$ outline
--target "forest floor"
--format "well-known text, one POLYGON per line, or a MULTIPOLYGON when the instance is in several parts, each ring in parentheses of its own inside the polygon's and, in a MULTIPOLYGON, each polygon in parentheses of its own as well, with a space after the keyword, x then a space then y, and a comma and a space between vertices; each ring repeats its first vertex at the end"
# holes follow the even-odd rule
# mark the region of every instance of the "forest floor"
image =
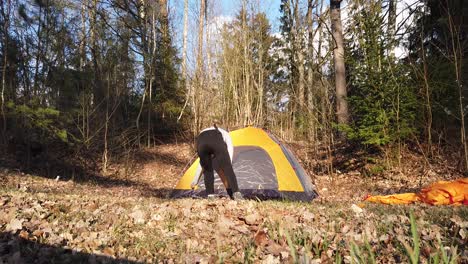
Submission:
POLYGON ((237 263, 373 263, 410 263, 410 258, 418 255, 422 262, 440 263, 434 260, 456 258, 455 263, 468 263, 468 207, 415 205, 397 206, 362 203, 363 198, 368 194, 385 194, 417 190, 429 183, 442 179, 449 180, 463 176, 440 160, 427 167, 423 156, 410 151, 404 152, 400 168, 380 171, 379 166, 369 167, 368 163, 353 167, 360 161, 354 158, 358 154, 336 155, 337 172, 332 176, 316 171, 327 166, 326 161, 313 160, 301 145, 293 145, 294 151, 313 177, 320 197, 310 203, 254 200, 235 201, 223 198, 215 200, 199 199, 167 199, 168 195, 193 157, 189 144, 180 143, 161 145, 141 152, 132 159, 134 165, 130 171, 121 165, 110 167, 106 174, 78 180, 59 177, 50 178, 27 174, 16 170, 0 168, 0 263, 237 263), (411 230, 412 215, 416 229, 411 230))

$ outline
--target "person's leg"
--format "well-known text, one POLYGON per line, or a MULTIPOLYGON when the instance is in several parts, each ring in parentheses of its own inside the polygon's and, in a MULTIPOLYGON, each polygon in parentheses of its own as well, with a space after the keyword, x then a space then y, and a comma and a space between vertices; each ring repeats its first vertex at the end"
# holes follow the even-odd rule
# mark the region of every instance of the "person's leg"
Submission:
POLYGON ((214 171, 213 171, 211 155, 210 155, 206 153, 201 153, 199 154, 200 158, 200 163, 203 169, 205 187, 207 195, 212 194, 214 194, 214 171))
POLYGON ((211 138, 211 131, 207 131, 202 133, 198 136, 196 146, 198 155, 200 159, 200 164, 203 170, 204 180, 206 192, 207 195, 214 194, 214 176, 212 158, 213 151, 211 145, 212 145, 211 138))
POLYGON ((229 158, 223 163, 223 170, 224 174, 227 179, 229 189, 234 193, 234 192, 238 192, 239 190, 237 179, 234 172, 232 165, 229 158))
POLYGON ((228 179, 225 175, 224 170, 214 164, 218 163, 216 159, 213 161, 214 170, 217 172, 221 179, 224 185, 229 196, 230 197, 232 198, 233 197, 233 193, 228 181, 228 179))
POLYGON ((226 189, 227 192, 230 198, 231 197, 232 199, 232 194, 233 194, 228 182, 227 177, 226 177, 222 168, 222 163, 219 158, 220 156, 220 155, 213 157, 212 163, 214 171, 216 171, 226 189))
POLYGON ((233 194, 240 191, 239 190, 238 183, 232 165, 227 149, 219 149, 217 153, 217 162, 219 166, 219 170, 217 170, 218 174, 222 174, 226 180, 227 182, 226 189, 231 198, 232 196, 233 198, 233 194))
POLYGON ((229 196, 229 197, 233 198, 233 193, 231 188, 227 188, 226 190, 229 196))

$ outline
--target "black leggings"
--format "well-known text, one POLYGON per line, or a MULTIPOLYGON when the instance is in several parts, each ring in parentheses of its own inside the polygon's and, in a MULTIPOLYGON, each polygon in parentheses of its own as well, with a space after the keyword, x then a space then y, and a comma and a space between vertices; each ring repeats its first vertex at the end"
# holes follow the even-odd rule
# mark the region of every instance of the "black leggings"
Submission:
POLYGON ((238 192, 239 190, 235 174, 233 170, 231 161, 227 147, 220 132, 216 130, 208 130, 203 132, 198 136, 196 144, 198 156, 200 157, 200 163, 204 173, 204 181, 207 194, 214 194, 214 169, 221 178, 225 186, 228 193, 231 197, 234 192, 238 192))

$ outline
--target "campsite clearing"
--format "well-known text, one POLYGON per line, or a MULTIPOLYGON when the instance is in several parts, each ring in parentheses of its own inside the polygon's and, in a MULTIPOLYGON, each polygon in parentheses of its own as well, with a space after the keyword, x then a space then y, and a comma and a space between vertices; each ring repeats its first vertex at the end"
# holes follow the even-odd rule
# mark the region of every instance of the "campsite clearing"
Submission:
MULTIPOLYGON (((349 264, 352 258, 361 258, 364 263, 374 259, 379 263, 395 263, 408 262, 408 253, 405 246, 419 247, 421 260, 440 258, 445 254, 457 254, 459 263, 468 262, 468 253, 465 247, 468 237, 468 210, 466 206, 454 207, 439 207, 423 205, 397 206, 366 204, 361 208, 362 198, 368 193, 393 193, 403 188, 416 188, 418 183, 409 183, 387 176, 364 177, 355 173, 316 176, 315 183, 321 196, 309 203, 270 201, 260 202, 251 200, 238 202, 225 199, 214 200, 198 199, 166 199, 192 157, 189 144, 169 144, 156 147, 138 155, 139 161, 134 174, 126 175, 115 173, 123 168, 115 167, 114 174, 73 181, 69 179, 58 180, 6 170, 1 172, 0 207, 0 262, 20 262, 29 263, 33 260, 39 263, 87 262, 164 263, 214 263, 221 262, 273 263, 311 260, 315 263, 333 263, 340 260, 349 264), (411 231, 410 214, 413 210, 419 241, 415 244, 411 231)), ((422 180, 430 182, 444 175, 432 174, 422 180)), ((304 150, 295 148, 296 154, 304 150)))

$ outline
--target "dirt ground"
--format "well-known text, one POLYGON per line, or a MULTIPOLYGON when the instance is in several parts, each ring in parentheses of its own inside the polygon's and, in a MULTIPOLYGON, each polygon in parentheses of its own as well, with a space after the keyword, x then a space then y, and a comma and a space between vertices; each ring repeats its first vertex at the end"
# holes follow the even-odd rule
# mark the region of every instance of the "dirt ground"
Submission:
POLYGON ((332 176, 317 169, 329 166, 328 161, 317 161, 301 144, 290 144, 292 149, 312 178, 320 197, 309 203, 270 201, 242 201, 194 199, 170 200, 168 196, 195 155, 189 143, 162 145, 137 153, 126 163, 113 164, 103 175, 77 179, 61 177, 47 178, 9 169, 0 169, 0 263, 181 263, 278 263, 288 262, 311 263, 349 263, 358 260, 362 263, 407 263, 410 257, 409 248, 419 247, 421 259, 425 263, 439 257, 457 257, 457 263, 468 263, 467 239, 468 211, 466 207, 434 207, 422 205, 400 206, 387 206, 361 203, 367 194, 385 194, 417 190, 428 183, 462 177, 454 168, 435 162, 430 166, 425 163, 424 157, 408 151, 402 154, 403 166, 381 172, 366 165, 352 167, 357 162, 346 157, 355 157, 337 154, 332 176), (411 229, 412 214, 416 219, 419 241, 415 241, 411 229))

